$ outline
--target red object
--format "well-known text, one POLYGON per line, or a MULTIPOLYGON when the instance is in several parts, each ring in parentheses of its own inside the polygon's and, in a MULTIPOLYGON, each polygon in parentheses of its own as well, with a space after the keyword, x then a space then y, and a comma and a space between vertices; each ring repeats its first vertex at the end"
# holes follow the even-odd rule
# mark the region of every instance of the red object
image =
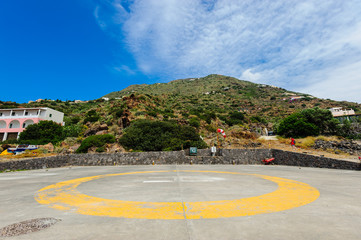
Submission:
POLYGON ((265 164, 266 162, 266 164, 271 162, 275 160, 275 158, 269 158, 271 159, 266 159, 262 160, 265 164))
POLYGON ((293 138, 291 138, 291 146, 295 146, 295 139, 293 138))
POLYGON ((361 157, 357 157, 359 158, 360 161, 361 159, 361 157))
POLYGON ((223 129, 217 129, 217 132, 222 134, 223 137, 226 138, 226 135, 223 129))

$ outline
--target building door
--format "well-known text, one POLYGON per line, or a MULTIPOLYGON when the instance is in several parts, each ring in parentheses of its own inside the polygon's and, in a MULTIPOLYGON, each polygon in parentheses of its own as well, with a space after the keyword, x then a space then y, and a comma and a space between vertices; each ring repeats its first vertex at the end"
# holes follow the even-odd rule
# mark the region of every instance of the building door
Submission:
POLYGON ((4 133, 0 133, 0 142, 3 141, 4 133))

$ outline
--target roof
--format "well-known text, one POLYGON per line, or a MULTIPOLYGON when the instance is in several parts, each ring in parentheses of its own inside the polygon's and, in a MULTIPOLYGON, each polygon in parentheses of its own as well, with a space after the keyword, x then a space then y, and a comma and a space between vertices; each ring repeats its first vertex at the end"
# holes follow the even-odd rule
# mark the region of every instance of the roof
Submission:
POLYGON ((43 107, 39 107, 37 108, 14 108, 4 109, 0 109, 0 111, 4 111, 19 110, 37 110, 42 109, 44 110, 49 109, 51 108, 43 107))

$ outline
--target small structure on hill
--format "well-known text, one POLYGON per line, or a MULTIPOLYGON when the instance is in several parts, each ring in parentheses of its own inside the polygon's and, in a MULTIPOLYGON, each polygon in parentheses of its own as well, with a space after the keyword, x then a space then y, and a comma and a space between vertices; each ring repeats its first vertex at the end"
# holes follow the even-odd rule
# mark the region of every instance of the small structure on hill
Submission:
POLYGON ((356 112, 352 109, 344 109, 341 107, 334 107, 329 109, 331 112, 334 118, 338 119, 341 123, 345 121, 345 120, 352 121, 356 121, 358 116, 360 115, 354 113, 356 112))

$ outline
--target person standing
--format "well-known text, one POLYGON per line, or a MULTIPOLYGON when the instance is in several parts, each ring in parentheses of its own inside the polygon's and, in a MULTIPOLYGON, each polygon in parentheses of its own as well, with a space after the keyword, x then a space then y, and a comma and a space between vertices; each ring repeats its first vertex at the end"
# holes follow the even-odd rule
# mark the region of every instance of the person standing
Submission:
POLYGON ((295 139, 293 138, 291 138, 291 145, 294 149, 295 145, 295 139))

